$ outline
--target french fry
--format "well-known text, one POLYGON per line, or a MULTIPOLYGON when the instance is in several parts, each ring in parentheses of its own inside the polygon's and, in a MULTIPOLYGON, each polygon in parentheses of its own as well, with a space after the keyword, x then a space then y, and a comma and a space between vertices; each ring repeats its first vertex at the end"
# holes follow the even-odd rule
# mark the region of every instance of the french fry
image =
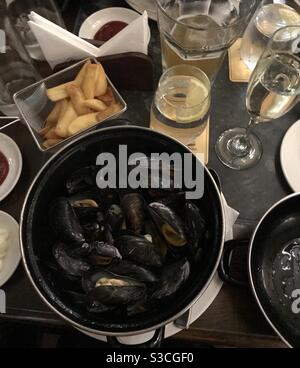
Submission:
POLYGON ((68 130, 69 126, 73 120, 75 120, 77 117, 78 116, 75 110, 71 101, 69 101, 68 104, 67 108, 65 111, 65 113, 59 120, 56 127, 55 132, 59 137, 63 138, 67 138, 68 136, 68 130))
POLYGON ((61 105, 60 112, 58 117, 58 121, 62 119, 65 114, 68 107, 69 100, 67 99, 65 99, 61 101, 61 105))
POLYGON ((46 137, 45 136, 50 130, 51 128, 52 127, 46 124, 39 132, 39 133, 42 137, 46 137))
POLYGON ((76 84, 72 84, 66 87, 66 89, 68 94, 71 99, 73 106, 75 109, 77 114, 80 115, 84 115, 90 113, 91 113, 91 111, 88 107, 84 105, 85 99, 85 97, 80 87, 79 88, 76 84))
POLYGON ((50 139, 46 140, 43 144, 43 147, 47 149, 52 147, 63 141, 63 139, 50 139))
POLYGON ((56 103, 53 109, 49 115, 46 121, 46 124, 52 125, 52 126, 56 124, 59 118, 60 111, 61 107, 61 101, 60 101, 56 103))
POLYGON ((97 65, 95 64, 91 64, 87 66, 86 71, 85 77, 82 84, 82 89, 86 100, 87 99, 94 99, 95 96, 96 82, 98 79, 99 73, 99 69, 97 65))
POLYGON ((114 114, 120 111, 121 111, 121 106, 117 103, 113 103, 115 104, 110 105, 107 109, 103 111, 98 113, 97 116, 97 120, 98 122, 102 122, 104 120, 108 118, 114 114))
POLYGON ((75 82, 74 81, 72 82, 65 83, 49 89, 47 89, 47 95, 50 100, 54 102, 57 102, 62 100, 68 98, 68 93, 67 95, 66 87, 71 84, 75 82))
POLYGON ((57 128, 54 127, 50 128, 50 130, 48 130, 48 131, 44 136, 44 138, 48 140, 51 139, 57 139, 61 138, 56 134, 56 129, 57 128))
POLYGON ((103 102, 97 99, 92 99, 88 100, 85 100, 83 103, 86 108, 90 108, 91 109, 99 112, 103 111, 108 108, 107 107, 103 102))
POLYGON ((101 96, 96 95, 98 96, 96 98, 100 100, 108 105, 109 105, 116 102, 115 97, 111 88, 112 87, 107 87, 107 90, 105 94, 101 96))
POLYGON ((107 90, 107 78, 104 70, 101 64, 98 64, 97 66, 99 75, 96 83, 95 94, 95 96, 100 96, 105 94, 107 90))
POLYGON ((69 125, 68 130, 68 136, 72 136, 92 126, 98 121, 97 118, 97 117, 99 113, 89 113, 91 114, 84 115, 77 118, 69 125))
POLYGON ((75 79, 75 83, 79 86, 81 87, 83 83, 84 77, 85 79, 86 70, 89 64, 90 65, 91 65, 91 61, 89 59, 84 65, 80 71, 75 79))

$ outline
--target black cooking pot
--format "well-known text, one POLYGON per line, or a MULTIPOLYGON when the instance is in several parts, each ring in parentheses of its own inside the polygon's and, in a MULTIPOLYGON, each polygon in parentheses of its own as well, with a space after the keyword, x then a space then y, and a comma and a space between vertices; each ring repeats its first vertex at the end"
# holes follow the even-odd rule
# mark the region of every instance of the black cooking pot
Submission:
POLYGON ((232 241, 225 245, 224 255, 219 269, 219 273, 223 281, 239 286, 251 287, 255 298, 264 316, 274 330, 289 347, 300 348, 300 193, 289 196, 279 201, 266 213, 257 226, 250 240, 232 241), (235 253, 237 249, 242 247, 248 252, 248 272, 249 282, 245 282, 235 271, 234 257, 241 252, 235 253))
MULTIPOLYGON (((51 258, 51 245, 53 241, 49 227, 48 210, 52 200, 63 194, 66 178, 77 169, 88 165, 95 164, 97 156, 102 152, 112 152, 118 149, 118 145, 127 144, 129 153, 140 152, 146 154, 165 152, 171 154, 178 151, 181 155, 190 152, 186 147, 175 140, 145 128, 119 126, 90 133, 71 143, 53 156, 39 172, 27 195, 22 212, 20 233, 23 261, 30 280, 41 297, 51 309, 75 327, 87 332, 107 336, 124 336, 135 335, 150 331, 159 330, 155 336, 161 338, 161 328, 177 318, 185 312, 199 299, 210 283, 216 272, 223 249, 224 235, 224 223, 222 203, 218 188, 209 171, 204 167, 204 196, 196 202, 205 214, 208 223, 209 239, 203 250, 203 256, 197 267, 188 280, 187 284, 171 302, 165 303, 143 314, 124 319, 113 314, 95 317, 76 307, 62 297, 61 291, 52 281, 51 276, 41 260, 47 260, 51 258)), ((202 165, 197 159, 193 155, 194 164, 202 165)))

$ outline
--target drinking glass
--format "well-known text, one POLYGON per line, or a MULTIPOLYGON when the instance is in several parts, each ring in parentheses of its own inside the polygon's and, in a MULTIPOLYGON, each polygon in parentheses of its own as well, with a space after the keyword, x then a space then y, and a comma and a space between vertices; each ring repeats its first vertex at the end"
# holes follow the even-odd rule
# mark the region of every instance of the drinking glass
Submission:
POLYGON ((262 0, 254 15, 245 31, 241 47, 241 58, 250 70, 253 71, 269 40, 271 38, 275 31, 286 26, 300 25, 300 2, 297 0, 262 0))
POLYGON ((246 26, 248 19, 252 16, 256 0, 156 0, 158 7, 158 20, 161 38, 162 56, 162 61, 164 70, 173 66, 181 64, 186 64, 196 66, 205 72, 211 80, 214 80, 222 64, 228 48, 240 37, 246 26))
POLYGON ((6 0, 8 10, 11 20, 13 24, 17 30, 31 58, 35 60, 45 60, 44 56, 38 42, 35 37, 30 28, 27 22, 29 20, 28 16, 32 10, 50 21, 55 23, 64 28, 66 28, 60 12, 54 0, 6 0))
POLYGON ((196 140, 201 134, 205 128, 209 119, 211 100, 211 84, 209 79, 203 71, 193 66, 178 65, 169 69, 162 75, 152 104, 150 128, 175 138, 179 140, 187 146, 193 146, 196 140))
POLYGON ((246 103, 247 109, 250 115, 250 121, 247 129, 240 128, 236 128, 225 131, 219 138, 216 145, 216 152, 220 160, 226 165, 233 169, 240 170, 252 167, 259 161, 262 155, 262 146, 258 138, 252 132, 257 123, 267 122, 281 117, 294 107, 299 100, 300 90, 300 26, 291 26, 282 28, 275 32, 252 74, 248 87, 246 99, 246 103))
POLYGON ((19 112, 13 101, 13 95, 18 91, 41 79, 41 77, 33 66, 32 61, 25 48, 22 41, 11 22, 6 9, 6 5, 2 6, 4 2, 0 2, 0 40, 1 44, 0 51, 0 111, 6 115, 11 116, 17 116, 19 112))

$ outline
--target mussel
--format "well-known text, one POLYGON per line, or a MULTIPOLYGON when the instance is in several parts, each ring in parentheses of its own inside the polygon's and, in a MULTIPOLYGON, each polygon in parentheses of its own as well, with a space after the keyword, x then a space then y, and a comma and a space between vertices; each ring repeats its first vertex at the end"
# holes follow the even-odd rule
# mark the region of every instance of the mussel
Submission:
POLYGON ((186 245, 187 241, 184 229, 184 224, 180 217, 175 213, 176 212, 162 203, 156 202, 149 205, 149 211, 152 218, 165 240, 169 245, 179 247, 186 245))
POLYGON ((112 235, 116 236, 119 232, 121 228, 124 219, 122 210, 120 206, 115 204, 114 204, 109 207, 109 208, 106 215, 105 221, 108 228, 112 235))
POLYGON ((77 247, 74 247, 67 249, 67 253, 70 257, 78 259, 88 257, 91 253, 93 249, 90 243, 83 243, 83 244, 77 247))
POLYGON ((114 244, 119 248, 121 254, 125 259, 145 266, 156 267, 161 267, 163 264, 164 258, 155 244, 142 237, 127 235, 119 237, 114 244))
POLYGON ((111 265, 108 268, 109 271, 115 274, 135 279, 147 284, 151 284, 156 282, 159 280, 158 279, 155 273, 148 268, 147 267, 143 267, 131 262, 124 260, 122 260, 118 262, 115 262, 111 265))
POLYGON ((121 204, 124 215, 126 222, 126 228, 139 236, 141 234, 144 227, 145 221, 145 203, 143 197, 139 194, 135 193, 126 194, 122 199, 121 204))
POLYGON ((104 225, 98 224, 100 223, 93 221, 95 222, 91 222, 83 223, 83 228, 85 237, 87 241, 92 241, 103 240, 105 235, 105 229, 104 225))
POLYGON ((185 259, 184 259, 169 265, 164 268, 161 272, 161 277, 160 277, 157 290, 152 294, 151 299, 156 300, 160 300, 169 297, 178 291, 186 281, 190 274, 190 263, 185 259))
POLYGON ((116 306, 111 306, 105 305, 102 303, 94 300, 90 300, 87 304, 86 308, 89 313, 97 314, 101 314, 115 310, 118 307, 116 306))
POLYGON ((207 229, 207 225, 205 220, 198 207, 194 203, 190 201, 186 201, 185 206, 185 226, 187 238, 190 247, 193 253, 196 253, 199 247, 201 246, 200 241, 204 239, 206 235, 207 229))
POLYGON ((62 243, 58 243, 53 246, 52 252, 53 250, 53 255, 56 261, 66 274, 76 277, 82 277, 84 273, 86 273, 91 267, 87 262, 81 259, 77 259, 69 256, 68 253, 68 246, 62 243))
POLYGON ((85 238, 83 232, 83 230, 75 213, 70 203, 67 198, 61 197, 52 202, 49 214, 49 218, 53 232, 57 237, 60 240, 69 244, 74 245, 80 245, 85 242, 85 238))
POLYGON ((94 242, 91 244, 92 250, 92 251, 90 255, 89 256, 88 260, 92 265, 97 266, 109 265, 113 260, 118 260, 122 259, 122 257, 118 249, 112 245, 108 244, 104 242, 94 242))
POLYGON ((94 185, 95 185, 96 171, 96 167, 94 166, 90 166, 79 169, 73 173, 68 179, 66 183, 67 190, 70 195, 83 191, 94 185))
POLYGON ((93 269, 85 274, 82 280, 82 286, 84 290, 92 300, 99 302, 105 305, 126 305, 130 303, 136 302, 144 297, 146 288, 144 284, 132 279, 116 275, 110 272, 97 269, 93 269))

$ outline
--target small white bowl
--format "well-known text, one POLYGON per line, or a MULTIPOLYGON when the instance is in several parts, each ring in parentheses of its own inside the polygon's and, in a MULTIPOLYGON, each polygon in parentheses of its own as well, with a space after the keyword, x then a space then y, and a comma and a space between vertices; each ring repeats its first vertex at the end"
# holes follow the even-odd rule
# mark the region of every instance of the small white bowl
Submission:
POLYGON ((22 169, 22 156, 20 151, 17 145, 11 138, 4 134, 0 133, 0 150, 7 159, 9 164, 9 169, 8 176, 0 186, 0 202, 9 195, 16 185, 20 177, 22 169))
POLYGON ((21 255, 19 237, 19 226, 17 222, 11 216, 4 212, 0 211, 0 227, 6 228, 9 233, 9 239, 8 237, 9 246, 5 258, 2 260, 3 264, 2 270, 0 270, 0 288, 9 280, 16 270, 18 266, 21 259, 21 255))
MULTIPOLYGON (((89 39, 93 39, 97 32, 106 24, 112 21, 121 21, 129 24, 142 15, 132 10, 126 8, 118 7, 111 7, 98 11, 94 13, 85 20, 80 29, 79 33, 79 37, 89 39)), ((151 36, 150 32, 150 28, 148 28, 149 34, 148 32, 149 42, 151 36)))

